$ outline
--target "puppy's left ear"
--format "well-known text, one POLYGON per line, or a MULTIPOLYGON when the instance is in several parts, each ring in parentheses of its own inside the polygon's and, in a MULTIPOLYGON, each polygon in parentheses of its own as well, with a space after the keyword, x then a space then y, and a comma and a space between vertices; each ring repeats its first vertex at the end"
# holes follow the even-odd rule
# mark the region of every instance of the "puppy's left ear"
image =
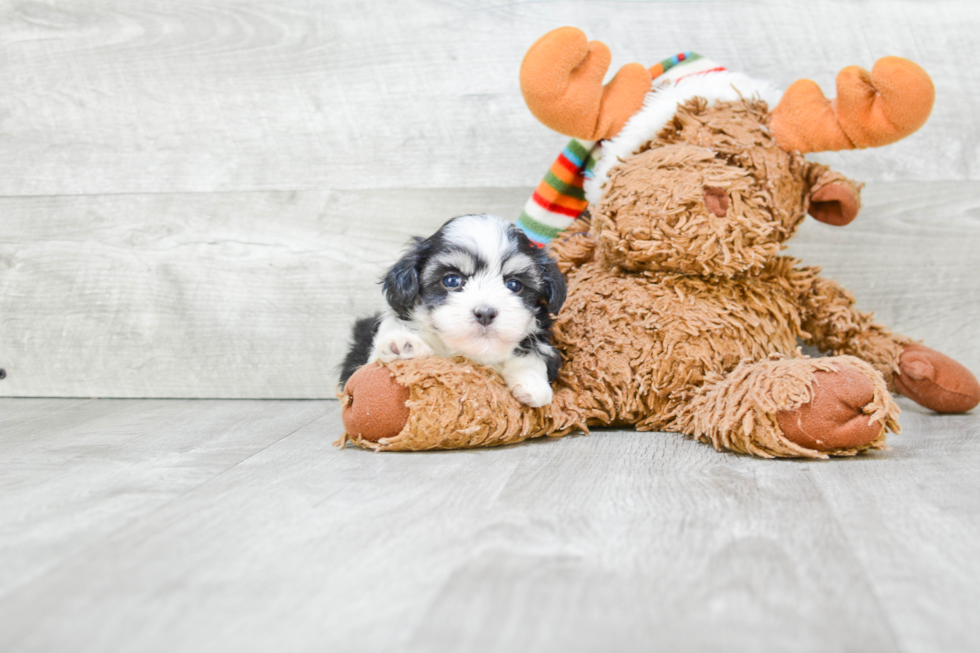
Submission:
POLYGON ((540 262, 541 262, 545 285, 544 290, 544 294, 547 301, 547 306, 549 313, 554 314, 558 313, 566 298, 566 282, 564 277, 559 269, 557 264, 550 256, 542 252, 540 262))
POLYGON ((382 281, 383 292, 390 306, 399 318, 406 320, 410 318, 410 312, 420 300, 420 289, 419 268, 423 257, 426 240, 416 237, 408 251, 387 272, 382 281))

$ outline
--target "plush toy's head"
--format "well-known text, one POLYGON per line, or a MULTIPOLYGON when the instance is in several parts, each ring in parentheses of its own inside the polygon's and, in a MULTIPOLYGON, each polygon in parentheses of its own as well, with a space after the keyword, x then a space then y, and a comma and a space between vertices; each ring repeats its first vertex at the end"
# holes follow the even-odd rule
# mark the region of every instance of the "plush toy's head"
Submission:
MULTIPOLYGON (((922 126, 931 110, 935 90, 927 74, 913 62, 891 56, 878 61, 871 73, 852 66, 838 74, 838 98, 829 102, 812 81, 800 79, 783 94, 771 84, 726 69, 689 52, 646 69, 629 63, 604 87, 601 80, 609 64, 609 49, 573 28, 560 28, 544 36, 529 49, 521 69, 521 87, 530 110, 545 124, 584 142, 594 167, 583 164, 578 171, 592 216, 592 230, 599 259, 609 266, 631 271, 664 271, 711 276, 735 276, 762 267, 793 234, 807 213, 826 224, 845 225, 855 218, 860 206, 860 186, 822 165, 806 161, 803 153, 879 146, 899 140, 922 126)), ((547 227, 548 210, 562 211, 562 200, 552 199, 550 206, 530 206, 522 220, 547 227)), ((557 183, 567 185, 559 158, 557 183)))
POLYGON ((762 101, 721 102, 709 106, 705 99, 695 98, 681 105, 657 137, 639 147, 640 151, 610 169, 599 201, 592 208, 593 230, 600 257, 606 264, 633 271, 667 271, 688 274, 731 276, 761 267, 795 231, 808 211, 822 221, 843 225, 853 219, 859 206, 858 188, 848 180, 779 147, 766 127, 767 105, 762 101))
POLYGON ((641 151, 611 168, 600 201, 592 207, 593 230, 599 255, 606 264, 633 271, 645 270, 731 276, 762 265, 794 231, 805 211, 805 161, 771 145, 772 138, 764 133, 757 118, 765 113, 765 103, 740 102, 708 107, 703 100, 694 100, 679 108, 674 120, 662 131, 663 136, 644 145, 641 151))

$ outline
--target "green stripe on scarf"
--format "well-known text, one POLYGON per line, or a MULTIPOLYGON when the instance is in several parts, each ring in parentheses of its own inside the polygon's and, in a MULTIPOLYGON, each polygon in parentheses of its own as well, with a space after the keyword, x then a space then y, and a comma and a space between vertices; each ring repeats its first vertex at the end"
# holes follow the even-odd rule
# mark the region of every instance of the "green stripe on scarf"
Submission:
MULTIPOLYGON (((567 229, 553 227, 542 224, 535 220, 525 212, 522 212, 518 222, 534 233, 552 239, 563 233, 567 229)), ((569 216, 568 220, 573 220, 569 216)))
POLYGON ((580 200, 585 200, 584 189, 578 186, 564 182, 558 178, 549 170, 546 174, 544 179, 547 184, 561 195, 580 200))

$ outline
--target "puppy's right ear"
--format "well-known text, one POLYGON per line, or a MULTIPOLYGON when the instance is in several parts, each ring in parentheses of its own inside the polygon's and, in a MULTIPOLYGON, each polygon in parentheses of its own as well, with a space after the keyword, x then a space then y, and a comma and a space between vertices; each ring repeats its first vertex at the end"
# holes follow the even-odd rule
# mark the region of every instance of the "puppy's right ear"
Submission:
POLYGON ((545 260, 544 268, 545 290, 548 312, 554 315, 558 313, 566 298, 567 289, 565 279, 560 270, 556 262, 547 253, 542 253, 542 256, 545 260))
POLYGON ((382 281, 383 292, 388 303, 399 318, 406 320, 410 318, 410 310, 420 301, 420 291, 419 270, 423 257, 425 241, 421 238, 415 237, 412 245, 399 261, 387 271, 382 281))

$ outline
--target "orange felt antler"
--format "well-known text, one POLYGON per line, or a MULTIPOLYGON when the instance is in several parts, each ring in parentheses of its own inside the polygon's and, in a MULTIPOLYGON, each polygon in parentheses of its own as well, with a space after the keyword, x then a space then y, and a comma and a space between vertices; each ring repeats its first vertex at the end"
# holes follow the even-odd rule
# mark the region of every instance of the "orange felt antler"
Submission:
POLYGON ((787 90, 776 108, 771 112, 770 125, 777 142, 785 151, 797 150, 803 153, 884 146, 908 136, 924 124, 932 109, 935 92, 930 76, 917 64, 899 57, 884 57, 876 62, 871 73, 857 66, 845 67, 837 76, 837 99, 828 101, 814 81, 804 79, 794 82, 787 90))
POLYGON ((532 45, 526 54, 521 67, 520 78, 521 88, 527 105, 533 114, 545 125, 563 134, 581 139, 594 140, 610 138, 619 132, 628 119, 642 107, 645 95, 650 90, 651 80, 649 71, 639 63, 631 63, 623 66, 610 83, 603 88, 602 82, 611 60, 609 48, 599 41, 588 42, 582 31, 572 27, 563 27, 549 32, 532 45))

